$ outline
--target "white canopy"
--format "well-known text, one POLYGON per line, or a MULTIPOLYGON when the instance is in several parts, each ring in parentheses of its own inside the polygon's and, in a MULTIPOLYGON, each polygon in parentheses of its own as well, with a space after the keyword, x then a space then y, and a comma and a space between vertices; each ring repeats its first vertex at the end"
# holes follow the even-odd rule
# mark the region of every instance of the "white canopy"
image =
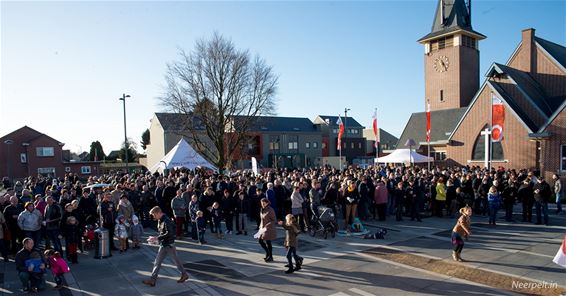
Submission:
POLYGON ((378 162, 381 163, 421 163, 429 161, 427 160, 433 161, 434 158, 421 155, 410 149, 397 149, 388 155, 383 157, 379 157, 378 162))
POLYGON ((160 161, 152 166, 150 170, 151 172, 162 171, 165 169, 178 168, 184 167, 192 170, 198 167, 206 167, 211 169, 216 170, 216 167, 214 166, 199 154, 182 138, 160 161))

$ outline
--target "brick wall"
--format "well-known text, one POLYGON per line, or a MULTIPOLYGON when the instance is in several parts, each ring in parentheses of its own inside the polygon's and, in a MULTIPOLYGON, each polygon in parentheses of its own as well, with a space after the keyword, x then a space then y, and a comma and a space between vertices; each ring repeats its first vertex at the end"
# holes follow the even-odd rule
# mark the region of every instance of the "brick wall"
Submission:
MULTIPOLYGON (((451 145, 447 146, 447 157, 450 165, 466 165, 471 160, 474 146, 477 138, 484 126, 490 122, 491 94, 491 87, 485 87, 480 94, 479 97, 471 107, 460 126, 453 135, 451 145)), ((504 138, 502 145, 504 153, 504 158, 509 162, 493 162, 491 166, 502 166, 506 168, 536 168, 536 143, 528 140, 528 131, 524 125, 517 119, 509 108, 506 108, 506 114, 504 130, 504 138)), ((469 165, 478 165, 483 167, 483 162, 474 162, 469 165)))

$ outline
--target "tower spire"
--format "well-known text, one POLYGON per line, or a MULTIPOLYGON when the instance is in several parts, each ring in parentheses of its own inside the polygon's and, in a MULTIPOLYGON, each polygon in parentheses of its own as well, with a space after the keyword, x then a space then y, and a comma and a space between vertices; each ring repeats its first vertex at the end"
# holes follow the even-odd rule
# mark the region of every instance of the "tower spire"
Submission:
POLYGON ((466 1, 464 0, 439 0, 430 33, 417 41, 422 43, 438 36, 457 31, 462 31, 479 39, 484 39, 485 36, 473 30, 471 18, 471 0, 466 1))

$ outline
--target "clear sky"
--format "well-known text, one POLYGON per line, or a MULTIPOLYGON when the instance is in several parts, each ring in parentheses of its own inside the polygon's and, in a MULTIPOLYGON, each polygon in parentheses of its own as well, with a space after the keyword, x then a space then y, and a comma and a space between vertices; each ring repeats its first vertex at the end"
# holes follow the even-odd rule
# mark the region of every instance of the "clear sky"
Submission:
MULTIPOLYGON (((166 64, 178 58, 178 48, 191 50, 196 40, 209 36, 215 31, 231 39, 240 48, 245 48, 263 57, 279 76, 278 106, 276 112, 280 116, 315 118, 317 114, 336 115, 346 107, 352 109, 348 114, 369 128, 374 108, 378 108, 380 126, 398 137, 411 113, 424 111, 423 47, 415 41, 430 32, 437 0, 413 1, 362 1, 196 2, 188 1, 166 2, 90 2, 76 1, 54 2, 1 2, 0 136, 26 125, 66 143, 65 148, 74 151, 88 151, 91 141, 101 141, 106 153, 118 149, 124 138, 121 96, 124 92, 132 96, 127 102, 128 136, 139 143, 143 131, 149 127, 153 113, 161 111, 156 99, 163 91, 166 64)), ((534 27, 538 36, 562 45, 566 45, 566 1, 507 1, 475 0, 471 2, 473 29, 489 37, 480 43, 480 64, 482 77, 493 61, 505 63, 520 41, 521 29, 534 27)))

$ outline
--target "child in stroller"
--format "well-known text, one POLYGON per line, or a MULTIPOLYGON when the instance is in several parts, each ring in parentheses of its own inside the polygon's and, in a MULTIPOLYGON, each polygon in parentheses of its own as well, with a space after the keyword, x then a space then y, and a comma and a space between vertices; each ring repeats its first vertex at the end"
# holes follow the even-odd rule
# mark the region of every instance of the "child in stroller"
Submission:
POLYGON ((332 209, 328 207, 324 206, 318 206, 318 213, 313 213, 312 218, 311 225, 309 229, 309 234, 314 237, 318 233, 322 233, 325 239, 327 239, 329 232, 332 238, 334 238, 337 230, 337 225, 334 213, 332 209))

